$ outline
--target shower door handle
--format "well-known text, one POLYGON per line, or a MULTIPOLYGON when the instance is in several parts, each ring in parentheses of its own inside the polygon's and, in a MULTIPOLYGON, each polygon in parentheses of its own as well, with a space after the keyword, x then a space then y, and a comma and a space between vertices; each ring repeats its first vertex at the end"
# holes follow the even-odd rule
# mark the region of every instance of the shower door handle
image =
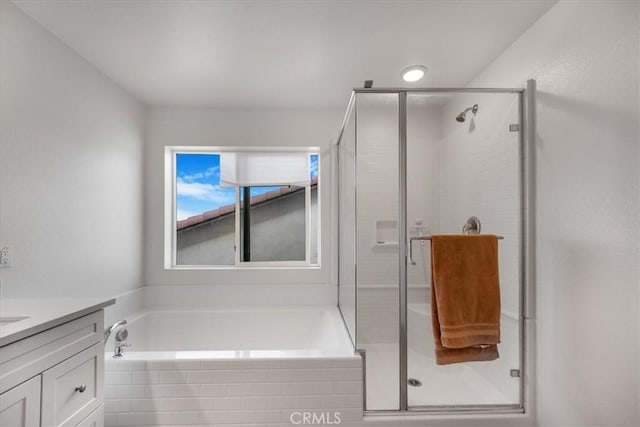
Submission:
POLYGON ((413 242, 415 239, 415 237, 411 237, 409 238, 408 247, 408 263, 411 265, 416 265, 416 263, 417 262, 413 261, 413 242))
POLYGON ((416 239, 417 240, 421 241, 430 240, 430 236, 413 236, 409 238, 408 247, 408 262, 410 265, 414 265, 418 264, 413 260, 413 243, 416 239))

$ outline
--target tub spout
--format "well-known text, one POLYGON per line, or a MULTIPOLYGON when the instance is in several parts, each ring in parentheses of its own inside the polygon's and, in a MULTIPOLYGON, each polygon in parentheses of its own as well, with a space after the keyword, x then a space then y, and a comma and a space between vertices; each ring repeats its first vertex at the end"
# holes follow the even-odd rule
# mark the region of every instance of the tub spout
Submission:
POLYGON ((127 320, 119 320, 111 325, 105 329, 104 334, 104 343, 106 344, 107 341, 110 336, 113 332, 113 331, 119 327, 127 324, 127 320))
POLYGON ((113 359, 114 358, 118 358, 123 356, 124 354, 124 347, 129 347, 130 345, 131 344, 119 343, 115 346, 114 351, 113 359))

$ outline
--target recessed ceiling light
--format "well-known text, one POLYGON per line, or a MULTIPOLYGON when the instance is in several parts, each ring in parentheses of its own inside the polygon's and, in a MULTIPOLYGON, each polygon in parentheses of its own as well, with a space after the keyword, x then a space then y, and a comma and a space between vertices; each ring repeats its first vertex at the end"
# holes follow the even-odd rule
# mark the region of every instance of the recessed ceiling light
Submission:
POLYGON ((402 72, 402 77, 404 81, 409 82, 415 82, 423 78, 426 72, 427 68, 421 65, 416 65, 405 68, 402 72))

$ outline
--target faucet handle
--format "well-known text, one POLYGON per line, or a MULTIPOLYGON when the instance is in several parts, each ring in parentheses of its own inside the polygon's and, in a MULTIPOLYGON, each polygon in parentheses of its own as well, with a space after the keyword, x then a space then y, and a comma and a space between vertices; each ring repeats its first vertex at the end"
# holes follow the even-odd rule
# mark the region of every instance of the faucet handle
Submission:
POLYGON ((117 343, 114 349, 114 353, 113 357, 116 358, 122 357, 124 354, 123 347, 127 347, 131 346, 130 344, 122 343, 117 343))

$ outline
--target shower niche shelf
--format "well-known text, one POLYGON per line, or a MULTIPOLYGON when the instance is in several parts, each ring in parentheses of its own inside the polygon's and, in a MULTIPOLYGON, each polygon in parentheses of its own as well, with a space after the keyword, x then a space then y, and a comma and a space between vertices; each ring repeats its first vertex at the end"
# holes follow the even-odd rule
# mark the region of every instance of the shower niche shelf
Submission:
POLYGON ((375 227, 375 232, 376 246, 398 246, 398 229, 396 220, 376 220, 375 227))

